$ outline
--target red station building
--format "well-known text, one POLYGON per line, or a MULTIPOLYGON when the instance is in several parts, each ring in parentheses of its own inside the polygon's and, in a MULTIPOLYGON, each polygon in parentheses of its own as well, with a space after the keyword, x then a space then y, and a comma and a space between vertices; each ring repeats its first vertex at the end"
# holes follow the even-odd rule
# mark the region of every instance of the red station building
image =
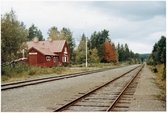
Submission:
POLYGON ((66 40, 55 40, 41 41, 36 40, 28 42, 27 41, 28 49, 29 49, 27 63, 28 61, 28 65, 40 66, 45 67, 51 67, 60 65, 65 66, 70 62, 70 51, 68 46, 66 40))

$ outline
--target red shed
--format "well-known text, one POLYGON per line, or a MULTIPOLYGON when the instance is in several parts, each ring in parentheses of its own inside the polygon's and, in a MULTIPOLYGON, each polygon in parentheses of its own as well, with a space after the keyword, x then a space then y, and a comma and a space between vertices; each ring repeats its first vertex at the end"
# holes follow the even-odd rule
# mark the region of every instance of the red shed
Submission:
POLYGON ((54 41, 51 40, 47 41, 35 41, 27 42, 28 48, 29 49, 28 64, 31 65, 46 67, 51 67, 55 66, 60 65, 66 66, 70 61, 70 51, 66 41, 64 40, 56 40, 54 41))

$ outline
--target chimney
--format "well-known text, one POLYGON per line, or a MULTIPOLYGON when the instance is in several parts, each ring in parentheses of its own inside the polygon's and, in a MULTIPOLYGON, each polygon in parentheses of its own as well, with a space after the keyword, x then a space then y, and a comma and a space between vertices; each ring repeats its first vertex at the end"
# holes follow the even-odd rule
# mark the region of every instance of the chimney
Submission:
POLYGON ((33 40, 35 43, 38 42, 38 38, 36 37, 35 36, 33 40))
POLYGON ((52 38, 49 37, 49 42, 52 42, 52 38))

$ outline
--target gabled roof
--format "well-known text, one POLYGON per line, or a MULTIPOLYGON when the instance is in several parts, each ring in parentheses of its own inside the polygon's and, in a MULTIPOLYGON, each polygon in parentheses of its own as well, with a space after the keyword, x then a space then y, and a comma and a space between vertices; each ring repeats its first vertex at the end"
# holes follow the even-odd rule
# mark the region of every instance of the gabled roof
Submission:
POLYGON ((65 40, 56 40, 54 41, 40 41, 36 42, 32 41, 31 42, 27 42, 28 48, 29 49, 31 49, 33 47, 34 48, 45 55, 56 55, 53 53, 57 53, 62 52, 64 46, 66 42, 65 40))
POLYGON ((42 54, 45 55, 49 55, 54 56, 58 54, 55 54, 47 48, 40 48, 32 47, 28 50, 33 49, 35 49, 36 50, 42 54))

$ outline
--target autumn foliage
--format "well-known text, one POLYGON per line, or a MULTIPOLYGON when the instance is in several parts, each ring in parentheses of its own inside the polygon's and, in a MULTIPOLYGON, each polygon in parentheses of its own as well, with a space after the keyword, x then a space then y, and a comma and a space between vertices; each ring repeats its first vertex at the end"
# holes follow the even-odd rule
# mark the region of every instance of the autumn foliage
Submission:
POLYGON ((117 60, 117 58, 115 48, 113 45, 113 43, 112 45, 109 41, 105 41, 102 46, 103 53, 103 57, 101 58, 103 62, 116 62, 117 60))

